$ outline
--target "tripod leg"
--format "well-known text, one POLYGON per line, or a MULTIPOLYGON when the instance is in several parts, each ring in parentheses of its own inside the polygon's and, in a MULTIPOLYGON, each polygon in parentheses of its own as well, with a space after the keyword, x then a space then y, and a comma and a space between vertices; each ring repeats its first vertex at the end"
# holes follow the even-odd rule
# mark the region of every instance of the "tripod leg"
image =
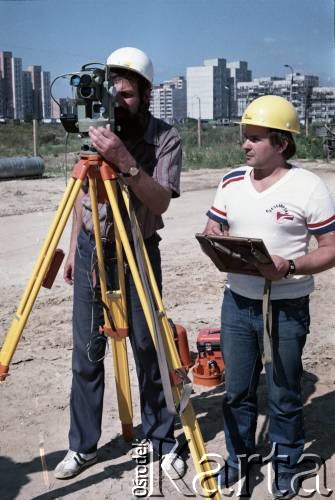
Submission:
MULTIPOLYGON (((130 384, 128 362, 126 346, 126 339, 113 341, 112 344, 113 356, 117 363, 114 362, 114 368, 117 385, 122 388, 123 393, 118 394, 118 403, 120 408, 126 407, 128 410, 121 420, 123 436, 127 442, 133 440, 133 427, 132 422, 133 418, 131 393, 130 384)), ((115 227, 115 237, 118 272, 118 276, 120 291, 120 297, 118 296, 110 303, 115 305, 115 317, 119 316, 119 322, 121 327, 128 327, 127 312, 126 296, 125 277, 124 272, 125 272, 122 246, 118 230, 115 227)))
MULTIPOLYGON (((191 453, 196 471, 200 474, 200 482, 206 495, 217 500, 221 498, 215 479, 211 474, 211 468, 210 463, 206 460, 207 454, 200 428, 196 418, 194 410, 190 401, 189 401, 184 411, 180 417, 185 436, 189 443, 191 453)), ((154 329, 149 311, 147 301, 143 287, 125 229, 116 199, 116 186, 110 181, 105 181, 105 186, 112 209, 115 225, 119 231, 121 240, 127 257, 128 262, 148 325, 150 332, 155 344, 155 338, 154 329)), ((177 350, 174 342, 170 324, 166 315, 162 301, 150 262, 139 227, 137 225, 137 231, 139 238, 139 242, 142 252, 151 286, 158 309, 158 315, 166 349, 165 349, 169 367, 173 369, 180 368, 181 364, 177 350)), ((129 191, 125 185, 121 185, 122 194, 130 217, 129 191)), ((176 400, 180 402, 181 390, 179 386, 174 386, 173 390, 176 400)))
POLYGON ((146 301, 144 291, 133 253, 129 241, 118 205, 117 198, 115 180, 114 182, 108 180, 104 182, 109 201, 112 209, 114 224, 118 231, 127 259, 135 284, 143 310, 152 337, 154 338, 153 326, 148 305, 146 301))
MULTIPOLYGON (((102 300, 110 309, 114 323, 116 328, 127 328, 127 322, 126 302, 122 248, 119 240, 118 233, 115 233, 118 270, 119 282, 120 290, 109 292, 107 290, 107 282, 104 261, 98 209, 96 183, 95 179, 89 179, 89 185, 96 246, 102 300)), ((122 428, 122 432, 125 440, 129 441, 133 439, 133 428, 132 424, 133 416, 128 364, 126 338, 111 338, 111 342, 116 385, 119 412, 122 428)), ((105 324, 108 328, 112 327, 106 310, 104 310, 104 316, 105 324)))
POLYGON ((46 239, 43 245, 29 281, 24 292, 15 315, 0 352, 0 381, 4 380, 8 374, 9 365, 21 336, 30 313, 42 284, 45 275, 50 265, 59 240, 63 232, 65 226, 73 207, 78 194, 81 187, 82 181, 71 178, 61 201, 46 239))

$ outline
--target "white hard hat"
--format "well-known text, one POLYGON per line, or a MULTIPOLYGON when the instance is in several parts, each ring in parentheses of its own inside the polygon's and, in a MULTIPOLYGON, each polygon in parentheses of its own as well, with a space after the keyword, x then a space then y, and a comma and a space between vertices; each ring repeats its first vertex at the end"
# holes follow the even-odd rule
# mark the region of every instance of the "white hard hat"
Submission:
POLYGON ((107 66, 111 67, 122 68, 137 73, 143 77, 151 84, 153 83, 153 66, 151 61, 147 54, 140 50, 136 48, 130 47, 124 47, 116 50, 109 55, 107 59, 107 66))

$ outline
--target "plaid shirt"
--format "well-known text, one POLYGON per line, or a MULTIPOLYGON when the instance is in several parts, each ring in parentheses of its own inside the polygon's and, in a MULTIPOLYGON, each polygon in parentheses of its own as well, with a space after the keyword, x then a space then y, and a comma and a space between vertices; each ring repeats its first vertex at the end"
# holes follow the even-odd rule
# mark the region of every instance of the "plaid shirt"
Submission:
MULTIPOLYGON (((172 191, 172 197, 180 197, 180 179, 182 155, 180 138, 176 129, 151 115, 149 121, 148 126, 142 139, 128 149, 141 168, 162 186, 172 191)), ((146 239, 153 235, 155 231, 164 227, 162 217, 154 214, 144 205, 140 202, 130 188, 129 192, 144 239, 146 239)), ((108 204, 99 204, 99 213, 102 236, 109 236, 113 224, 111 210, 108 204)), ((89 194, 85 194, 83 198, 83 223, 86 231, 93 231, 92 213, 89 194)), ((118 201, 123 220, 129 237, 130 237, 130 226, 127 213, 123 203, 123 199, 119 196, 118 201)))

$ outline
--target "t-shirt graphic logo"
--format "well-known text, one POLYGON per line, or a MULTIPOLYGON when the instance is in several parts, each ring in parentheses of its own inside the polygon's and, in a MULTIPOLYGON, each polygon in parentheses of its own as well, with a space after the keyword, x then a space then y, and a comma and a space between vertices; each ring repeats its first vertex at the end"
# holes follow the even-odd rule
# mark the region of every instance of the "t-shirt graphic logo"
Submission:
POLYGON ((293 220, 294 218, 294 216, 289 214, 289 213, 277 211, 276 213, 276 217, 277 221, 285 219, 288 220, 293 220))
POLYGON ((272 216, 278 224, 282 224, 288 221, 293 221, 294 219, 294 214, 290 213, 287 207, 284 203, 278 202, 268 209, 266 209, 266 213, 271 214, 272 216))

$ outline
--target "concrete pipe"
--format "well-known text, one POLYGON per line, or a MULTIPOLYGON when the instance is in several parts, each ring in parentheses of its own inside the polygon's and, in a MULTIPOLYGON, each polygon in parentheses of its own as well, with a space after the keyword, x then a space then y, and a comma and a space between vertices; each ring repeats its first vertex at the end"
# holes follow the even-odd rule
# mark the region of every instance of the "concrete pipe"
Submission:
POLYGON ((21 177, 41 177, 43 174, 45 168, 43 159, 37 156, 35 157, 10 157, 12 158, 2 157, 0 159, 0 180, 5 179, 21 177))

